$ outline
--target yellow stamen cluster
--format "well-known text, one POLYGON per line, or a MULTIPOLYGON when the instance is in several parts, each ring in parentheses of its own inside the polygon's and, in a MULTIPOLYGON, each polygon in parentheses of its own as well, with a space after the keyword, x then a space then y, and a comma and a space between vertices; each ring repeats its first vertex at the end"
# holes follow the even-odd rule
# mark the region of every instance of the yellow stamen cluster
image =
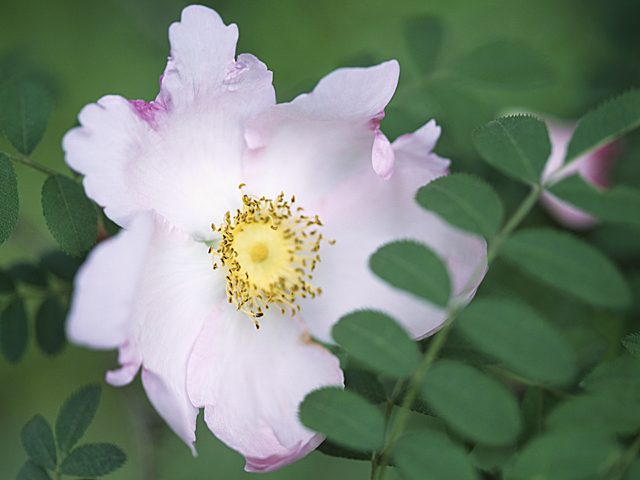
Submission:
POLYGON ((317 215, 313 218, 305 216, 302 208, 292 209, 296 198, 286 201, 282 192, 275 200, 242 194, 243 207, 232 217, 228 211, 218 229, 212 223, 212 228, 222 236, 218 248, 210 248, 209 253, 213 253, 213 268, 218 269, 217 258, 221 267, 227 268, 226 287, 229 303, 235 304, 237 309, 249 314, 259 329, 258 318, 262 317, 271 304, 276 305, 283 314, 290 310, 294 314, 301 309, 296 303, 297 298, 314 298, 321 293, 321 289, 310 284, 312 273, 320 259, 318 252, 323 238, 317 229, 323 225, 317 215))

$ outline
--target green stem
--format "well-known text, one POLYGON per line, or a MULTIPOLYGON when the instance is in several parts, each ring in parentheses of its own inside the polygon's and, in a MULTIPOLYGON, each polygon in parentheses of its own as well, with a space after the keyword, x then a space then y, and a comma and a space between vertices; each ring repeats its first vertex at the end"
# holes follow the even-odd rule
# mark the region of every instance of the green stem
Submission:
MULTIPOLYGON (((387 404, 385 409, 384 422, 385 436, 387 435, 392 412, 395 405, 396 400, 400 394, 404 386, 404 380, 400 378, 396 383, 393 391, 391 395, 390 399, 387 400, 387 404)), ((374 480, 377 469, 379 465, 378 460, 380 459, 375 451, 371 460, 372 464, 371 475, 370 480, 374 480)))
POLYGON ((393 449, 403 430, 408 420, 411 406, 416 398, 424 377, 436 358, 438 353, 443 346, 450 329, 451 323, 457 312, 453 311, 446 325, 433 336, 428 349, 423 358, 417 370, 412 377, 400 410, 393 423, 386 443, 380 463, 380 468, 378 474, 378 480, 383 480, 385 469, 390 459, 393 449))
MULTIPOLYGON (((400 411, 394 420, 383 451, 377 474, 377 480, 383 480, 386 466, 387 466, 394 448, 409 418, 410 407, 416 398, 423 380, 445 342, 453 321, 458 313, 458 308, 451 311, 447 321, 442 329, 434 335, 418 369, 412 377, 400 411)), ((537 202, 543 191, 542 185, 538 184, 533 186, 532 190, 502 229, 497 233, 488 246, 487 259, 487 265, 492 262, 506 238, 515 230, 537 202)), ((371 479, 374 478, 376 467, 374 462, 371 479)))
POLYGON ((541 185, 534 185, 534 186, 529 194, 509 220, 504 226, 493 238, 489 243, 487 255, 487 263, 490 264, 495 257, 502 244, 508 236, 522 221, 534 206, 541 195, 543 190, 541 185))
POLYGON ((4 153, 12 160, 21 163, 48 175, 55 175, 59 173, 46 167, 32 160, 25 156, 20 156, 4 153))

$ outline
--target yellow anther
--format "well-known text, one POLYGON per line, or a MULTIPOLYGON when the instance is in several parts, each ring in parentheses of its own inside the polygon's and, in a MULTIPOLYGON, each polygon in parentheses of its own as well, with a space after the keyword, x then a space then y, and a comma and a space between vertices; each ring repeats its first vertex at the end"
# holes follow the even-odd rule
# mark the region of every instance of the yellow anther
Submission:
MULTIPOLYGON (((315 298, 322 290, 310 284, 311 274, 320 258, 317 254, 323 236, 317 232, 322 225, 317 215, 312 218, 302 215, 303 210, 300 206, 292 214, 292 206, 295 201, 294 195, 288 203, 284 197, 284 193, 280 193, 275 200, 247 195, 242 192, 242 210, 237 209, 234 216, 229 211, 225 214, 221 225, 217 229, 213 223, 212 228, 222 236, 216 250, 210 249, 214 269, 219 268, 215 257, 219 257, 221 266, 227 268, 226 289, 229 303, 235 304, 237 309, 248 314, 259 329, 258 318, 264 317, 264 311, 273 303, 284 313, 289 310, 293 315, 300 310, 300 305, 296 304, 297 298, 315 298)), ((241 192, 245 184, 239 184, 241 192)))

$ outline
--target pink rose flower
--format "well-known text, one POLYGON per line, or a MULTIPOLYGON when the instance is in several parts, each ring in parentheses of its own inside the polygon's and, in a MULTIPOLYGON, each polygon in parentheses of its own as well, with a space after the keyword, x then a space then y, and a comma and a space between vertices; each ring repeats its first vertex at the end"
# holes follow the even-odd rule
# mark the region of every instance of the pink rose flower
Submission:
POLYGON ((97 245, 78 274, 68 324, 70 340, 92 348, 119 349, 120 368, 107 373, 106 382, 119 386, 131 382, 139 370, 150 401, 170 426, 193 450, 196 418, 201 407, 211 432, 246 458, 246 471, 272 471, 298 460, 317 447, 324 437, 302 426, 297 415, 299 402, 312 390, 329 385, 344 385, 338 359, 316 341, 331 342, 331 327, 343 314, 358 308, 380 308, 396 316, 416 338, 438 329, 446 319, 446 311, 388 286, 368 270, 368 258, 380 245, 398 238, 413 238, 428 245, 442 257, 450 272, 455 301, 469 301, 486 267, 486 245, 482 239, 458 230, 416 205, 413 198, 417 188, 446 173, 449 162, 431 153, 441 130, 432 122, 391 144, 379 129, 379 120, 396 87, 400 67, 393 60, 371 68, 340 69, 323 78, 314 90, 288 103, 276 105, 271 72, 253 55, 234 55, 238 33, 235 25, 226 26, 215 12, 199 5, 184 9, 181 21, 170 26, 171 53, 156 100, 150 103, 109 95, 85 107, 79 115, 80 126, 70 131, 62 141, 69 166, 84 175, 85 190, 123 230, 115 237, 97 245))
MULTIPOLYGON (((578 174, 585 180, 601 190, 610 187, 609 172, 618 154, 618 150, 614 143, 606 145, 574 160, 567 165, 563 164, 569 142, 577 124, 561 123, 557 121, 547 121, 552 149, 551 153, 542 175, 542 181, 552 185, 571 175, 578 174)), ((575 230, 581 230, 593 227, 599 223, 598 219, 549 193, 544 191, 541 198, 541 203, 554 218, 562 225, 575 230)))

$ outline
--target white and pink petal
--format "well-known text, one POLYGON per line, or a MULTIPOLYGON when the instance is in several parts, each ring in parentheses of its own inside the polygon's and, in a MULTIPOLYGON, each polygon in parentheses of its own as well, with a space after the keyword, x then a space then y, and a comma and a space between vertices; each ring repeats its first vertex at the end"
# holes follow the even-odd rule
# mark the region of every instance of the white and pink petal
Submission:
POLYGON ((435 124, 431 122, 410 137, 405 137, 396 152, 396 168, 390 180, 383 180, 369 167, 352 176, 311 209, 314 213, 318 213, 324 224, 323 235, 336 241, 335 245, 325 245, 320 249, 321 262, 314 273, 314 283, 324 291, 317 299, 301 300, 302 314, 313 335, 323 341, 330 341, 330 329, 342 314, 361 308, 372 308, 386 311, 396 318, 417 338, 425 336, 440 327, 446 319, 444 310, 404 292, 392 288, 372 274, 368 266, 369 257, 383 244, 400 239, 411 239, 427 245, 443 259, 451 277, 454 301, 468 301, 475 291, 486 269, 486 244, 482 239, 454 228, 434 214, 419 207, 413 198, 419 187, 446 173, 449 162, 424 149, 418 156, 420 150, 431 143, 426 140, 432 137, 435 124))
POLYGON ((364 163, 370 166, 374 164, 383 175, 389 175, 393 167, 393 152, 385 138, 379 131, 379 122, 383 115, 383 111, 395 91, 398 78, 398 64, 394 60, 371 68, 351 68, 336 70, 321 80, 312 93, 300 95, 290 103, 277 105, 256 116, 247 122, 245 135, 248 147, 244 157, 244 176, 249 193, 261 196, 276 197, 282 190, 287 196, 296 195, 300 205, 309 205, 334 188, 344 179, 352 175, 364 163))
POLYGON ((110 349, 118 347, 126 341, 132 319, 132 311, 137 299, 137 295, 145 265, 148 260, 148 254, 154 229, 153 216, 147 212, 140 215, 133 221, 129 230, 123 230, 115 237, 102 242, 94 248, 80 269, 75 279, 74 293, 66 326, 68 339, 75 343, 93 348, 110 349))
POLYGON ((305 428, 298 419, 298 406, 308 392, 327 385, 343 385, 343 377, 337 358, 323 347, 311 339, 306 329, 293 317, 271 310, 261 319, 259 331, 245 313, 233 311, 225 301, 209 318, 198 338, 189 362, 188 379, 189 396, 194 405, 205 408, 205 421, 215 435, 246 458, 246 471, 262 472, 274 470, 298 460, 317 447, 324 437, 305 428))
POLYGON ((237 187, 241 180, 241 159, 244 148, 244 125, 247 119, 275 104, 275 95, 271 84, 272 76, 264 64, 251 55, 240 55, 238 61, 234 59, 237 30, 235 26, 226 27, 214 11, 194 5, 184 10, 182 21, 171 26, 172 54, 161 82, 161 91, 155 102, 129 101, 117 96, 108 96, 84 108, 79 117, 81 126, 71 130, 64 138, 63 145, 69 165, 84 175, 87 194, 105 209, 108 216, 121 226, 128 227, 131 220, 138 212, 153 209, 177 226, 197 238, 207 240, 214 238, 209 226, 237 203, 237 187))

